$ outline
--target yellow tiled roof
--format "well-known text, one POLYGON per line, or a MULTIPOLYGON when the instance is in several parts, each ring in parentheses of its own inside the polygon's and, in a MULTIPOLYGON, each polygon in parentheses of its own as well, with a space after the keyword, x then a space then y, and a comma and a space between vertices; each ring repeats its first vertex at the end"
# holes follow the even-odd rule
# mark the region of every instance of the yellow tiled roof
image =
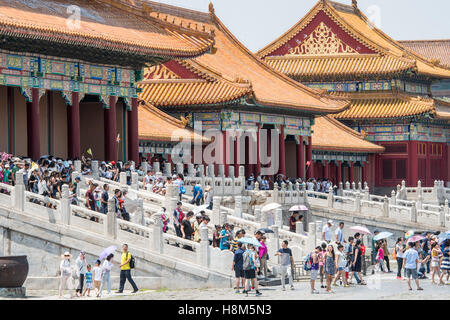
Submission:
POLYGON ((450 39, 444 39, 440 40, 418 40, 398 41, 403 45, 409 49, 435 62, 435 63, 447 68, 450 68, 450 39))
MULTIPOLYGON (((351 36, 358 41, 375 52, 380 60, 384 60, 386 55, 391 60, 399 59, 405 61, 405 59, 414 61, 415 65, 412 65, 410 70, 416 72, 421 75, 437 78, 450 78, 450 69, 443 68, 435 65, 432 61, 409 49, 397 41, 394 40, 373 25, 361 11, 350 6, 327 0, 320 0, 302 19, 284 34, 257 53, 258 56, 264 59, 268 58, 273 52, 285 44, 301 32, 314 18, 320 11, 324 12, 340 27, 351 36)), ((342 63, 348 62, 337 55, 327 55, 323 57, 330 62, 330 68, 335 68, 327 72, 330 74, 336 74, 339 70, 343 68, 342 63)), ((363 63, 356 65, 356 74, 366 74, 372 72, 370 64, 363 63)), ((380 67, 381 74, 386 73, 386 68, 380 67)), ((308 60, 300 60, 300 62, 308 62, 308 60)), ((396 65, 402 62, 392 63, 396 65)), ((370 59, 364 61, 369 63, 370 59)), ((293 55, 288 56, 294 59, 293 55)), ((364 55, 356 53, 355 55, 364 55)))
POLYGON ((315 123, 312 127, 313 132, 312 139, 312 146, 314 150, 320 150, 348 152, 357 152, 380 153, 384 151, 384 147, 372 143, 364 139, 364 136, 362 135, 336 120, 328 116, 315 117, 315 123))
POLYGON ((204 53, 210 49, 214 42, 212 35, 202 31, 153 18, 143 6, 137 7, 135 1, 117 0, 97 0, 93 1, 77 0, 48 0, 36 1, 0 0, 0 35, 11 36, 33 40, 98 48, 135 54, 173 58, 178 57, 194 57, 204 53), (76 10, 72 15, 68 10, 69 6, 77 6, 80 10, 80 23, 78 27, 75 20, 70 20, 71 16, 75 18, 76 10))
POLYGON ((419 115, 427 113, 435 114, 435 104, 433 99, 429 98, 415 97, 405 94, 392 92, 352 93, 335 92, 333 95, 341 96, 350 99, 350 107, 346 110, 340 113, 333 115, 334 118, 343 120, 348 119, 370 119, 391 118, 395 118, 419 115))
MULTIPOLYGON (((139 105, 138 114, 138 126, 139 138, 140 140, 161 141, 172 141, 172 137, 176 136, 188 137, 192 140, 206 142, 209 140, 197 134, 192 130, 186 128, 186 124, 179 120, 174 118, 155 107, 147 103, 139 105)), ((179 140, 173 140, 177 142, 179 140)))
POLYGON ((390 56, 382 56, 370 54, 363 55, 343 54, 339 56, 335 56, 331 59, 327 56, 300 55, 298 56, 272 56, 266 57, 265 61, 275 69, 297 80, 311 80, 314 78, 331 77, 347 79, 352 76, 367 75, 390 75, 405 72, 411 69, 415 66, 415 61, 402 58, 394 58, 390 56))
MULTIPOLYGON (((214 30, 215 40, 214 51, 210 54, 185 61, 185 66, 210 74, 217 79, 222 78, 232 82, 243 83, 247 82, 251 88, 251 96, 258 104, 273 107, 279 107, 321 113, 334 113, 344 110, 349 103, 340 99, 332 99, 322 93, 307 87, 274 70, 258 58, 240 43, 217 17, 214 13, 211 6, 209 14, 203 13, 195 13, 195 11, 185 9, 173 10, 171 6, 167 5, 160 7, 158 3, 146 2, 155 9, 168 11, 176 19, 184 19, 185 23, 198 24, 202 23, 206 25, 206 30, 214 30)), ((239 93, 220 83, 209 82, 208 84, 192 84, 186 85, 180 84, 176 85, 160 84, 166 88, 173 87, 173 92, 181 92, 182 85, 186 91, 181 96, 192 91, 192 96, 196 95, 195 103, 206 103, 213 100, 212 90, 216 90, 223 93, 227 91, 234 93, 229 95, 230 100, 234 99, 239 93), (199 88, 204 89, 207 93, 202 97, 203 92, 199 88)), ((160 91, 155 87, 148 90, 152 93, 160 91)), ((146 95, 150 102, 154 98, 150 95, 146 95)), ((169 97, 169 101, 176 101, 175 97, 169 97)))

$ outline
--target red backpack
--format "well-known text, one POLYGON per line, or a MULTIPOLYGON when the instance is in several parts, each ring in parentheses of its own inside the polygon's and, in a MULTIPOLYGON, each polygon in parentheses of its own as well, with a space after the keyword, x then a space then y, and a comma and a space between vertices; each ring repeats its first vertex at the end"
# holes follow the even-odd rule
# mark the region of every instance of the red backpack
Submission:
POLYGON ((182 210, 178 211, 178 208, 177 210, 179 213, 178 220, 180 224, 183 220, 185 216, 185 215, 182 210))

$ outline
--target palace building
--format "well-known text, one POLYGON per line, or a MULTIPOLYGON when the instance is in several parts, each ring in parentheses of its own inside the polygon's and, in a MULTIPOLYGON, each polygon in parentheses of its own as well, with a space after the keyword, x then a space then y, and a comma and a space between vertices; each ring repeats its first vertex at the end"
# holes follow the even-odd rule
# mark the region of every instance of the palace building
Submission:
MULTIPOLYGON (((259 59, 239 42, 214 13, 214 7, 210 5, 209 14, 147 1, 147 5, 161 12, 160 18, 165 16, 185 24, 205 24, 207 30, 215 35, 215 50, 212 54, 184 60, 176 59, 163 64, 146 69, 143 81, 138 85, 142 90, 139 97, 143 100, 176 117, 190 118, 190 126, 201 120, 203 130, 214 128, 225 132, 231 129, 241 129, 253 132, 252 139, 260 141, 260 129, 275 130, 279 132, 279 154, 275 155, 279 164, 278 172, 289 177, 324 177, 329 174, 336 184, 344 178, 359 181, 369 179, 368 161, 376 153, 381 153, 385 149, 365 140, 362 135, 344 126, 337 121, 325 115, 343 113, 349 106, 348 98, 332 97, 325 93, 307 87, 276 71, 259 59), (329 162, 329 166, 320 167, 313 164, 313 159, 329 162)), ((245 164, 246 177, 252 174, 259 175, 263 166, 259 157, 259 150, 249 150, 249 140, 229 139, 225 137, 223 159, 226 175, 230 164, 245 164), (246 143, 246 154, 245 159, 238 157, 239 143, 246 143), (249 158, 254 151, 258 154, 256 163, 252 164, 249 158)), ((144 156, 148 156, 150 145, 145 143, 140 146, 144 156)))
MULTIPOLYGON (((276 70, 312 88, 325 90, 333 96, 350 99, 350 108, 329 116, 361 133, 369 141, 384 147, 384 153, 374 155, 374 184, 378 187, 392 187, 405 179, 407 186, 416 186, 419 179, 423 186, 432 186, 434 179, 449 181, 450 125, 450 104, 448 100, 450 74, 448 41, 396 41, 376 27, 359 9, 355 0, 349 5, 327 0, 320 0, 301 20, 285 33, 257 53, 259 57, 276 70)), ((317 152, 314 165, 320 167, 330 165, 326 157, 329 152, 317 152)))
POLYGON ((64 158, 80 158, 84 150, 91 149, 95 158, 105 160, 138 160, 138 138, 167 140, 167 135, 161 134, 163 128, 173 127, 184 131, 184 125, 175 119, 162 116, 160 111, 148 106, 139 106, 137 84, 142 78, 144 68, 174 59, 193 58, 213 50, 214 36, 202 29, 203 25, 179 25, 170 21, 153 17, 155 13, 145 5, 138 10, 131 1, 121 0, 66 1, 60 0, 24 0, 20 1, 0 0, 0 150, 37 159, 45 153, 64 158))

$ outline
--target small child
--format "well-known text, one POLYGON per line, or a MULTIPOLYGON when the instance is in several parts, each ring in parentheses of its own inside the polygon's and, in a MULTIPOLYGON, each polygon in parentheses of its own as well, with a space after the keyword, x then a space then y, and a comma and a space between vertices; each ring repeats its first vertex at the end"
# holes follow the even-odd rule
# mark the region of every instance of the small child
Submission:
POLYGON ((101 263, 100 260, 96 260, 95 265, 95 266, 93 269, 93 281, 96 297, 99 297, 101 284, 102 282, 102 273, 103 271, 101 267, 100 266, 101 263))
POLYGON ((89 263, 86 268, 87 268, 87 272, 85 274, 85 279, 86 283, 85 288, 83 295, 84 296, 85 296, 87 292, 87 296, 90 297, 90 291, 93 287, 93 285, 92 281, 93 281, 92 277, 93 275, 91 271, 91 266, 89 263))

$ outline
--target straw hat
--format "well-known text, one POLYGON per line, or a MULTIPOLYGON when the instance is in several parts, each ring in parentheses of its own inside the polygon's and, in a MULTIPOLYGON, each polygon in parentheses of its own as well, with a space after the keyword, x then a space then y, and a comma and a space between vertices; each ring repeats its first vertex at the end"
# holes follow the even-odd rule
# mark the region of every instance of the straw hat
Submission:
POLYGON ((72 255, 67 251, 60 257, 65 258, 67 256, 69 256, 69 259, 73 258, 72 257, 72 255))

